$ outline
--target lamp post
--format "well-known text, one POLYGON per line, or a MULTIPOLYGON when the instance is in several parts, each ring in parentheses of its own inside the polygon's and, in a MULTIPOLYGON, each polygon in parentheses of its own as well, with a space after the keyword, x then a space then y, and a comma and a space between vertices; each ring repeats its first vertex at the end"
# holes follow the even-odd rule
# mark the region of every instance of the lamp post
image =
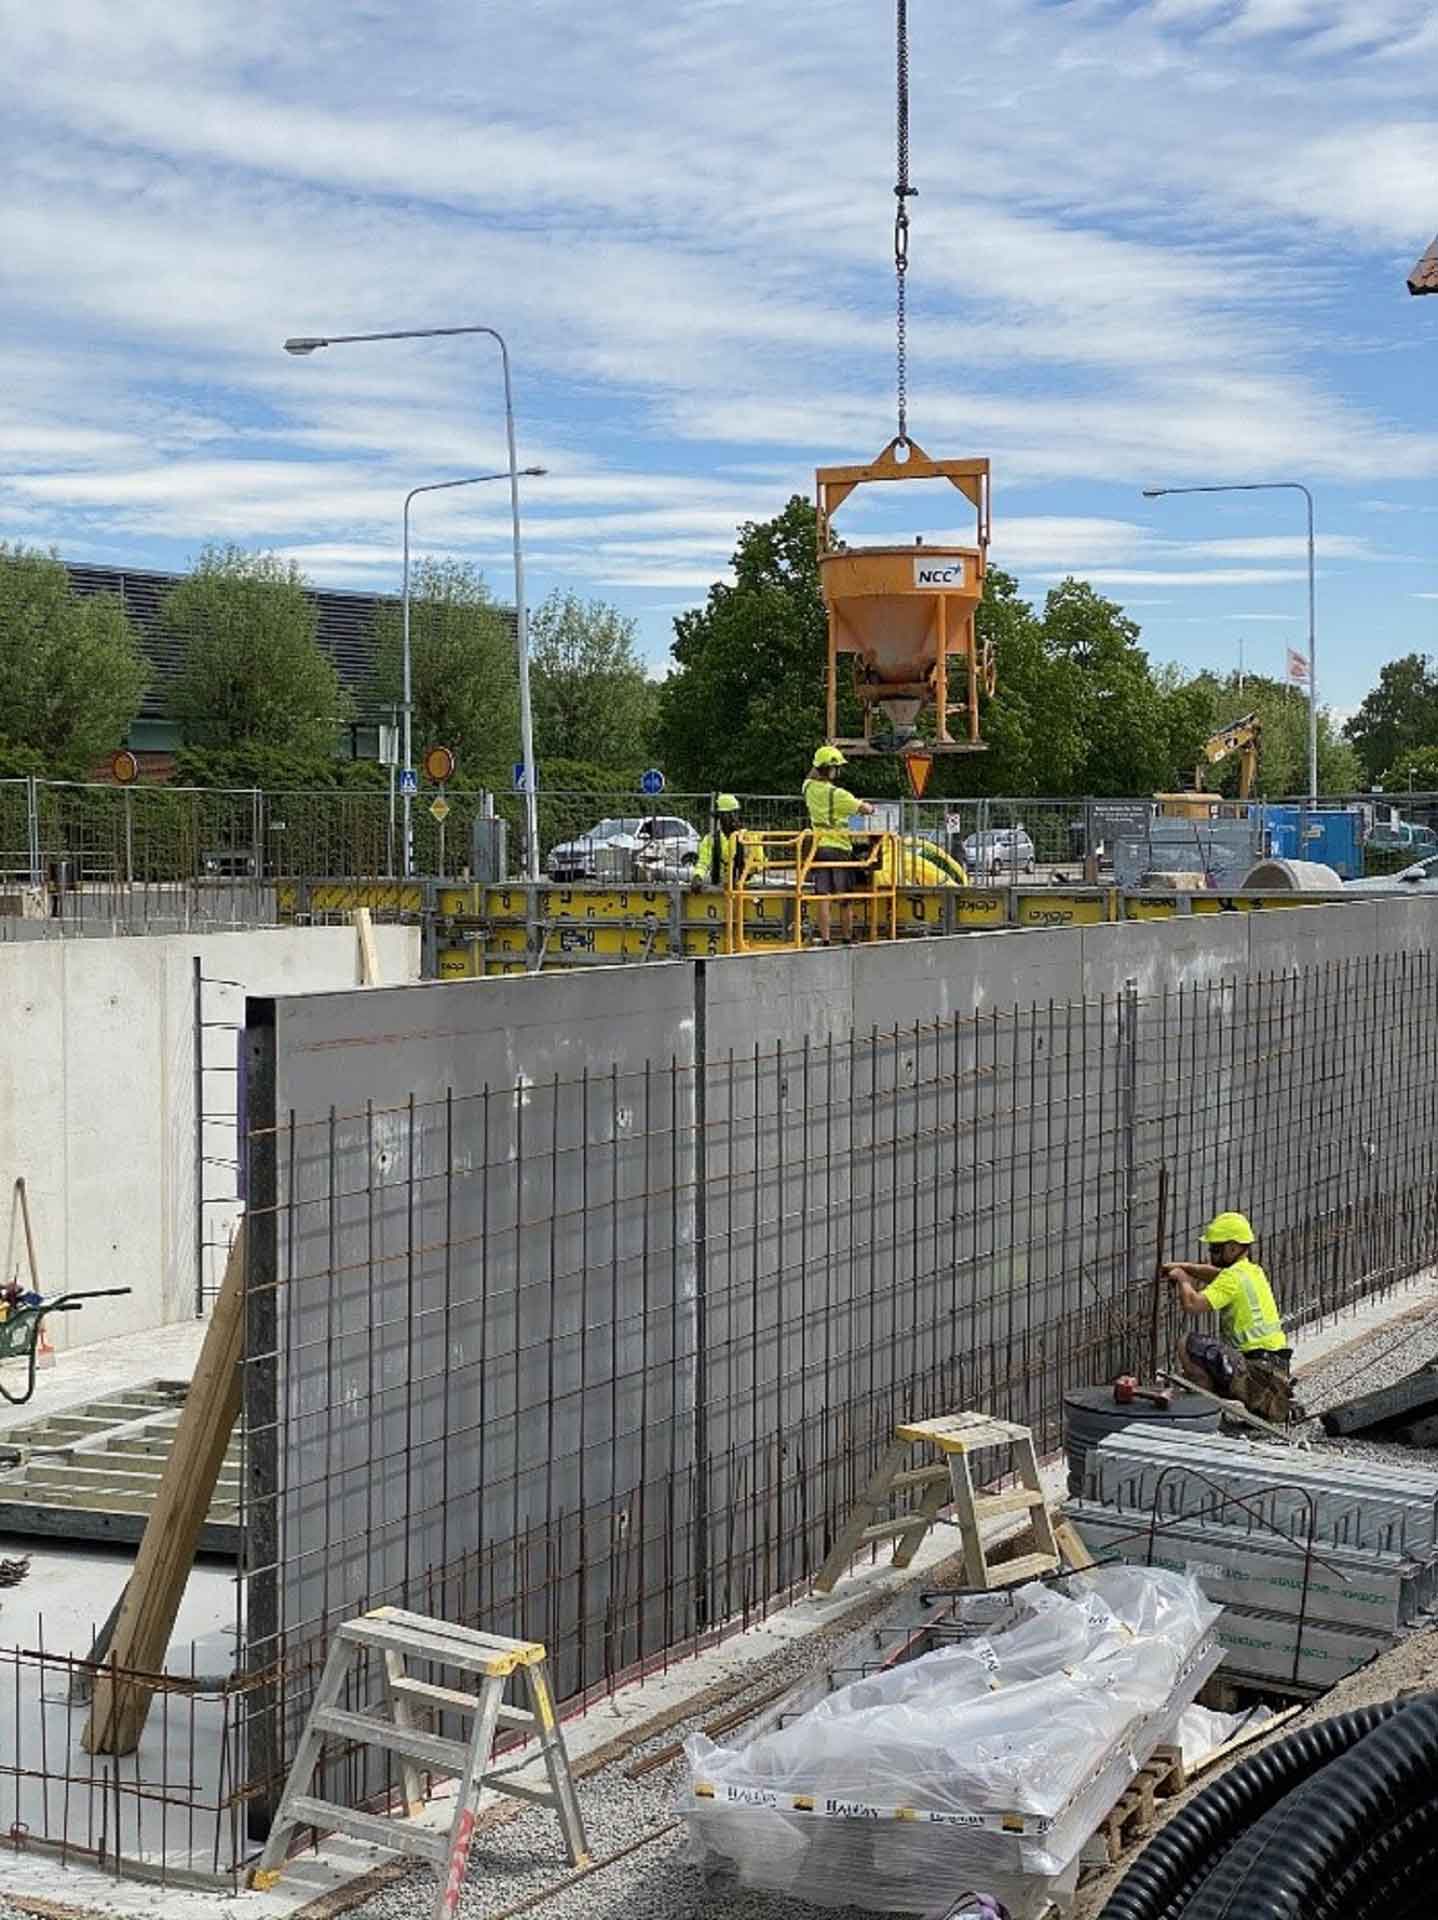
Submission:
POLYGON ((1310 803, 1316 803, 1318 795, 1315 630, 1315 568, 1314 509, 1312 493, 1304 483, 1286 481, 1259 483, 1233 483, 1218 485, 1148 488, 1142 489, 1143 497, 1151 499, 1180 494, 1203 494, 1242 491, 1292 490, 1303 494, 1306 504, 1307 527, 1308 609, 1308 683, 1309 705, 1308 743, 1308 787, 1310 803))
MULTIPOLYGON (((421 494, 506 479, 507 471, 416 486, 404 498, 402 521, 403 546, 402 597, 402 721, 401 762, 406 771, 413 767, 412 740, 412 680, 410 570, 410 510, 412 501, 421 494)), ((413 874, 413 847, 412 796, 407 790, 403 796, 403 876, 408 879, 413 874)), ((547 469, 536 466, 521 470, 526 477, 542 477, 547 469)), ((391 805, 391 835, 393 830, 393 811, 391 805)))
POLYGON ((538 816, 529 681, 527 620, 525 599, 515 435, 509 356, 506 341, 496 329, 483 325, 379 332, 352 336, 320 336, 290 337, 284 343, 286 352, 300 357, 329 346, 384 341, 486 335, 499 346, 503 375, 512 525, 522 757, 524 772, 528 879, 539 880, 538 816))

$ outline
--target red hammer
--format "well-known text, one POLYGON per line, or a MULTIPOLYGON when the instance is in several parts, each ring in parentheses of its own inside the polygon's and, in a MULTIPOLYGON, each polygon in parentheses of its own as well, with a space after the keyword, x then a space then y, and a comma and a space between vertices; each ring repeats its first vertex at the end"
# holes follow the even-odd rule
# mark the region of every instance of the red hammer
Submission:
POLYGON ((1149 1402, 1162 1409, 1168 1409, 1173 1402, 1170 1392, 1142 1388, 1134 1376, 1122 1375, 1114 1383, 1114 1399, 1116 1404, 1122 1406, 1130 1405, 1139 1400, 1149 1402))

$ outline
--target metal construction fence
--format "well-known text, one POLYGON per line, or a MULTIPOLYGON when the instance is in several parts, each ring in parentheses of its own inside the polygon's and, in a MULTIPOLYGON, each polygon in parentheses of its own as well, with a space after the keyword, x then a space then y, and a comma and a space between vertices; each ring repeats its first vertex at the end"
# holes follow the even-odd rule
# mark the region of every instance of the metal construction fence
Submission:
MULTIPOLYGON (((974 1405, 1031 1425, 1047 1447, 1058 1441, 1064 1391, 1142 1364, 1153 1309, 1158 1170, 1171 1170, 1173 1250, 1193 1250, 1203 1218, 1230 1203, 1252 1212, 1290 1324, 1352 1304, 1438 1258, 1438 965, 1431 954, 1395 952, 1163 993, 1051 1004, 682 1063, 520 1085, 391 1088, 350 1111, 278 1111, 262 1034, 251 1070, 251 1252, 246 1397, 252 1451, 247 1614, 248 1787, 257 1810, 273 1802, 302 1723, 327 1637, 339 1620, 387 1601, 546 1643, 562 1695, 579 1700, 764 1611, 815 1573, 897 1422, 974 1405)), ((348 1755, 325 1790, 369 1801, 395 1787, 382 1767, 348 1755)), ((1164 1303, 1164 1351, 1178 1334, 1164 1303)))
MULTIPOLYGON (((0 780, 0 936, 274 924, 277 886, 344 879, 361 885, 404 877, 403 803, 379 788, 279 791, 60 783, 32 779, 0 780)), ((1000 798, 878 802, 874 824, 940 846, 982 884, 1096 884, 1111 877, 1136 886, 1150 868, 1195 870, 1210 884, 1236 885, 1240 869, 1270 850, 1305 854, 1335 806, 1362 807, 1366 846, 1352 869, 1386 872, 1438 850, 1438 836, 1420 822, 1438 815, 1438 796, 1404 796, 1404 825, 1377 825, 1373 795, 1308 811, 1305 801, 1283 803, 1291 815, 1280 836, 1263 811, 1245 814, 1228 801, 1213 827, 1157 816, 1153 799, 1000 798)), ((672 885, 688 879, 703 837, 716 825, 715 794, 541 791, 538 800, 541 875, 548 881, 672 885)), ((517 795, 428 788, 412 808, 412 872, 418 879, 499 881, 523 878, 527 865, 523 800, 517 795)), ((795 793, 743 795, 743 822, 759 832, 793 831, 807 825, 802 799, 795 793)))

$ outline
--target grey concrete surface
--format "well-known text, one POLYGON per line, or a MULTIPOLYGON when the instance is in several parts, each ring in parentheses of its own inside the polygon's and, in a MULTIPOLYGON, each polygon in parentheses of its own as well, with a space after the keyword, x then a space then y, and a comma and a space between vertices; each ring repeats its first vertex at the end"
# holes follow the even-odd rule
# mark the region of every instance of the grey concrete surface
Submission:
POLYGON ((246 1040, 256 1152, 249 1378, 257 1551, 250 1658, 383 1598, 546 1639, 567 1692, 773 1594, 814 1566, 896 1420, 975 1403, 1019 1419, 1050 1420, 1065 1388, 1143 1360, 1122 1345, 1133 1290, 1152 1288, 1158 1168, 1174 1180, 1168 1246, 1186 1252, 1207 1212, 1239 1202, 1258 1215, 1269 1266, 1305 1277, 1315 1307, 1348 1299, 1408 1246, 1391 1228, 1400 1198, 1420 1239, 1438 1118, 1415 1090, 1434 1076, 1333 991, 1325 960, 1420 950, 1438 921, 1420 902, 1294 910, 1046 933, 967 935, 924 943, 252 1002, 246 1040), (1386 1130, 1396 1100, 1404 1118, 1401 1153, 1386 1130))

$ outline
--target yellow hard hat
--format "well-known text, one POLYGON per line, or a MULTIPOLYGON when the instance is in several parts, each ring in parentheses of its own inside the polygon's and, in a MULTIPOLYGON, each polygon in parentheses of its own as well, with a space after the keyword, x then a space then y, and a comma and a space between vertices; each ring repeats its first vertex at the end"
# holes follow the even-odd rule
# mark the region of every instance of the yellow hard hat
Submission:
POLYGON ((840 767, 846 764, 846 758, 837 747, 829 744, 822 744, 815 751, 812 764, 816 767, 840 767))
POLYGON ((1205 1230, 1202 1237, 1207 1245, 1233 1244, 1252 1245, 1255 1240, 1255 1234, 1246 1216, 1237 1212, 1224 1212, 1217 1215, 1205 1230))
POLYGON ((731 793, 721 793, 716 796, 715 807, 717 812, 722 813, 737 812, 741 810, 741 804, 739 799, 731 793))

